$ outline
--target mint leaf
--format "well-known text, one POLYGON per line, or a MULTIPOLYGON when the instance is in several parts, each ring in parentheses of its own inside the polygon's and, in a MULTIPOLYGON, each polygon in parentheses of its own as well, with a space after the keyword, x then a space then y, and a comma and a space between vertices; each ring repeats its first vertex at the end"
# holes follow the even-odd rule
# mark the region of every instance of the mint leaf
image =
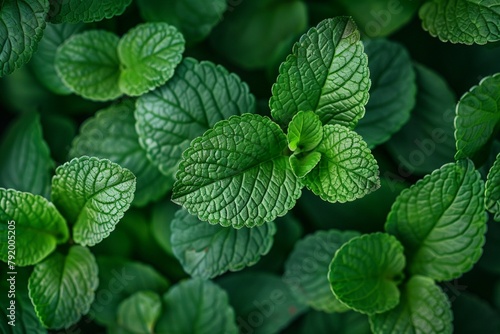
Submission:
POLYGON ((121 302, 118 309, 117 318, 117 322, 119 327, 127 332, 134 333, 154 333, 154 326, 160 315, 162 310, 162 306, 160 296, 154 292, 145 290, 147 291, 139 291, 121 302))
POLYGON ((173 186, 173 179, 165 176, 147 159, 146 153, 139 144, 139 139, 135 129, 134 104, 132 100, 127 100, 97 112, 95 116, 85 121, 80 128, 80 134, 73 140, 72 147, 69 154, 71 158, 85 155, 108 159, 129 170, 137 177, 137 184, 133 204, 142 206, 163 196, 173 186))
POLYGON ((481 255, 486 229, 486 215, 484 211, 484 184, 479 173, 470 160, 462 160, 455 163, 446 164, 401 193, 396 200, 387 218, 385 228, 387 232, 397 237, 405 247, 410 272, 415 275, 424 275, 439 281, 451 280, 460 276, 472 268, 481 255))
POLYGON ((50 22, 55 23, 70 22, 74 23, 82 21, 85 22, 93 22, 111 18, 122 14, 131 2, 131 0, 61 0, 51 0, 51 5, 49 13, 49 18, 50 22))
POLYGON ((45 26, 45 18, 49 9, 49 0, 3 0, 0 6, 0 44, 2 48, 0 52, 0 77, 6 76, 29 61, 33 53, 36 51, 38 42, 42 37, 45 26))
POLYGON ((183 151, 188 148, 190 142, 220 121, 233 116, 255 111, 255 99, 249 91, 248 86, 240 80, 238 76, 229 72, 222 67, 206 61, 199 62, 191 58, 185 58, 177 68, 173 77, 163 86, 139 98, 136 103, 137 109, 135 115, 137 122, 136 126, 141 145, 145 148, 151 161, 166 175, 172 175, 180 160, 183 151))
POLYGON ((299 153, 313 150, 323 139, 323 131, 322 124, 318 116, 314 112, 310 111, 307 112, 301 111, 295 115, 290 123, 289 122, 287 137, 289 150, 299 153))
POLYGON ((453 317, 448 299, 445 293, 435 284, 433 280, 427 277, 417 275, 410 278, 402 290, 401 301, 397 307, 385 313, 370 315, 371 328, 374 334, 397 333, 453 333, 453 327, 452 323, 453 317))
POLYGON ((465 93, 461 98, 457 105, 455 123, 456 130, 455 135, 457 151, 455 155, 456 160, 467 157, 472 158, 486 145, 497 132, 496 127, 500 120, 500 72, 492 76, 484 78, 477 86, 472 87, 469 92, 465 93))
POLYGON ((495 0, 431 0, 423 4, 419 11, 419 15, 422 20, 423 28, 428 31, 432 36, 437 37, 442 41, 447 42, 467 44, 484 44, 500 40, 500 8, 495 0))
POLYGON ((312 151, 314 152, 294 154, 289 158, 290 165, 294 173, 297 177, 302 178, 308 174, 318 164, 321 159, 321 153, 312 151))
POLYGON ((364 107, 368 100, 370 83, 367 57, 364 53, 359 33, 353 20, 346 17, 337 18, 324 20, 301 37, 300 41, 294 45, 291 55, 281 64, 277 81, 272 88, 273 95, 269 103, 272 115, 282 126, 288 125, 294 115, 300 111, 307 110, 312 110, 319 116, 323 124, 338 124, 353 128, 366 111, 364 107))
POLYGON ((9 189, 0 188, 0 241, 0 259, 6 263, 9 259, 9 254, 15 256, 15 260, 11 259, 18 266, 24 266, 36 264, 53 252, 57 244, 65 243, 69 237, 69 233, 68 228, 64 219, 57 210, 54 205, 41 196, 9 189), (13 250, 11 245, 12 233, 8 231, 15 231, 15 249, 13 250))
POLYGON ((222 274, 227 271, 237 271, 257 263, 261 256, 268 253, 273 243, 273 237, 276 232, 276 227, 273 222, 252 229, 246 228, 237 229, 208 224, 191 215, 185 210, 181 209, 176 214, 171 226, 171 240, 173 252, 182 265, 185 271, 192 276, 208 279, 222 274))
POLYGON ((119 38, 113 33, 102 30, 90 30, 73 36, 67 40, 58 48, 55 60, 55 64, 58 75, 67 87, 77 94, 87 99, 98 101, 104 101, 116 99, 122 95, 119 85, 120 73, 120 62, 118 56, 117 49, 119 42, 119 38))
POLYGON ((29 295, 33 303, 37 315, 45 327, 53 329, 67 328, 78 321, 82 315, 87 313, 94 298, 94 292, 99 284, 98 277, 98 268, 93 255, 87 248, 80 246, 72 246, 66 256, 59 253, 55 253, 42 262, 36 265, 29 279, 29 295))
POLYGON ((202 136, 192 141, 190 147, 185 151, 176 176, 177 180, 174 185, 172 199, 176 203, 182 205, 192 214, 198 215, 201 220, 206 220, 213 224, 219 223, 223 226, 232 226, 236 228, 258 226, 282 216, 294 206, 296 200, 300 197, 302 186, 291 170, 288 159, 283 153, 287 146, 286 137, 278 125, 266 117, 250 114, 235 116, 219 122, 202 136))
POLYGON ((54 164, 51 158, 49 149, 43 138, 42 129, 40 122, 40 118, 38 114, 35 113, 31 114, 24 114, 17 120, 11 124, 6 132, 0 145, 0 187, 10 188, 43 196, 48 198, 50 190, 50 179, 54 164))
POLYGON ((313 311, 311 310, 305 315, 299 334, 308 334, 312 333, 317 334, 329 334, 333 333, 338 334, 371 334, 370 327, 367 316, 357 312, 352 311, 341 313, 328 313, 317 311, 313 311))
POLYGON ((384 233, 374 233, 353 238, 342 246, 335 254, 329 268, 328 278, 330 282, 332 291, 338 300, 356 311, 367 314, 383 313, 397 306, 401 297, 398 287, 404 277, 403 270, 405 266, 405 257, 403 253, 403 245, 394 237, 384 233))
POLYGON ((417 89, 415 73, 410 56, 406 50, 401 44, 382 39, 380 40, 371 40, 364 43, 370 72, 370 77, 372 84, 370 88, 370 98, 366 107, 366 114, 359 122, 356 130, 368 144, 370 148, 374 147, 386 141, 404 125, 410 118, 410 113, 415 106, 417 89))
POLYGON ((354 200, 363 196, 379 188, 380 186, 379 172, 377 163, 366 144, 359 135, 345 127, 340 125, 325 125, 323 140, 314 151, 322 154, 320 162, 304 179, 305 185, 324 200, 331 202, 345 202, 354 200))
POLYGON ((210 281, 206 281, 199 279, 191 279, 182 282, 173 287, 163 296, 164 308, 164 312, 160 318, 155 329, 155 333, 161 334, 180 333, 205 334, 220 333, 234 334, 238 333, 235 321, 234 311, 229 304, 226 292, 210 281))
POLYGON ((485 206, 488 211, 493 214, 496 222, 500 221, 500 154, 498 154, 496 158, 495 162, 491 168, 487 176, 487 180, 485 186, 485 206))
POLYGON ((326 312, 342 312, 348 309, 345 305, 339 302, 331 292, 327 276, 328 272, 328 267, 335 252, 345 243, 354 237, 360 236, 358 232, 348 231, 341 232, 337 230, 331 230, 327 231, 319 231, 304 238, 296 243, 294 248, 285 264, 285 272, 282 280, 289 285, 293 293, 314 309, 326 312))
POLYGON ((133 199, 135 188, 135 176, 128 170, 108 160, 101 160, 84 156, 72 160, 57 168, 52 183, 52 201, 73 226, 73 237, 74 241, 85 246, 92 246, 98 243, 108 236, 128 208, 133 199))
POLYGON ((181 62, 185 42, 183 36, 176 28, 165 23, 145 23, 137 26, 126 33, 121 39, 118 45, 118 54, 121 64, 121 73, 119 83, 120 90, 128 95, 135 96, 141 95, 163 84, 174 75, 174 71, 177 65, 181 62))

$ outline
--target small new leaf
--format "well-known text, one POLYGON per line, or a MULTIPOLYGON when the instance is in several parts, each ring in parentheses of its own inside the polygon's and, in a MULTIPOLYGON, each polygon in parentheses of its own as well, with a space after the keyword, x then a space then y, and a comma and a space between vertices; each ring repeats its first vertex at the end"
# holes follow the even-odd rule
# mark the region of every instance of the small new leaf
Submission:
POLYGON ((293 171, 296 176, 300 178, 304 177, 318 164, 321 159, 321 153, 313 151, 314 152, 305 153, 293 154, 289 159, 290 164, 293 171))
POLYGON ((53 23, 58 23, 67 22, 74 23, 83 21, 84 22, 93 22, 111 18, 122 14, 131 2, 131 0, 50 0, 51 5, 48 19, 53 23))
POLYGON ((154 327, 162 311, 162 306, 160 296, 155 292, 144 290, 146 291, 139 291, 123 301, 121 303, 118 308, 117 317, 117 323, 120 329, 124 330, 127 333, 150 333, 150 334, 154 333, 154 327))
POLYGON ((301 111, 295 115, 289 124, 287 137, 290 150, 297 153, 311 151, 323 140, 323 129, 322 124, 318 116, 314 112, 310 111, 305 112, 301 111))
POLYGON ((485 186, 485 206, 488 211, 493 214, 495 221, 500 222, 500 154, 498 154, 494 164, 491 168, 488 174, 487 179, 485 186))

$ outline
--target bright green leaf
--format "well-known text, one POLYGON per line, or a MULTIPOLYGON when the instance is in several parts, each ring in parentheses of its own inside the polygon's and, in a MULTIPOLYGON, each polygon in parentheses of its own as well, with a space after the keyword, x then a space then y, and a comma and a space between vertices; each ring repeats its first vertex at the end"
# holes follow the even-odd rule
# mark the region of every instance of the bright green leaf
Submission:
POLYGON ((119 327, 124 329, 129 332, 134 333, 139 333, 143 334, 150 333, 154 333, 154 326, 160 315, 162 310, 161 300, 159 295, 154 292, 145 290, 137 292, 120 303, 117 314, 117 322, 119 327))
POLYGON ((305 316, 299 334, 329 334, 333 333, 338 334, 371 334, 370 327, 367 316, 357 312, 351 311, 343 313, 328 313, 310 310, 305 316))
POLYGON ((117 51, 121 64, 121 72, 119 82, 119 86, 122 92, 128 95, 135 96, 141 95, 163 84, 174 75, 174 70, 181 61, 185 43, 184 38, 176 28, 165 23, 147 23, 136 26, 126 33, 119 42, 117 51))
POLYGON ((452 322, 453 318, 448 298, 444 292, 438 287, 432 279, 422 276, 413 276, 405 285, 402 290, 401 301, 397 307, 384 313, 371 315, 370 318, 371 327, 374 334, 398 333, 403 334, 426 333, 452 334, 453 330, 452 322))
POLYGON ((402 245, 396 238, 384 233, 373 233, 354 238, 342 246, 335 254, 329 268, 328 278, 334 295, 347 306, 361 313, 370 314, 381 313, 396 307, 400 300, 400 293, 398 286, 404 278, 403 270, 406 263, 402 245))
POLYGON ((57 210, 54 205, 41 196, 9 189, 8 191, 0 187, 0 259, 6 263, 9 259, 9 253, 16 256, 11 260, 18 266, 24 266, 36 264, 53 252, 57 244, 65 243, 69 237, 69 233, 68 228, 64 219, 57 210), (13 235, 9 231, 15 231, 15 247, 14 252, 8 252, 13 248, 9 248, 8 237, 13 235))
POLYGON ((288 127, 287 140, 288 138, 288 146, 290 150, 299 153, 313 150, 323 139, 323 131, 322 124, 318 116, 314 112, 310 111, 306 112, 300 111, 293 118, 288 127))
POLYGON ((55 253, 42 262, 36 265, 29 279, 29 295, 34 305, 37 315, 45 326, 52 329, 67 328, 76 322, 89 311, 90 306, 94 299, 94 293, 98 286, 98 268, 94 256, 87 248, 80 246, 72 246, 66 256, 59 253, 55 253))
POLYGON ((191 58, 185 58, 176 70, 174 77, 163 86, 139 98, 136 104, 137 108, 135 116, 137 120, 137 129, 141 144, 146 150, 151 161, 156 164, 165 175, 173 175, 172 169, 177 167, 183 151, 188 147, 190 142, 220 121, 234 115, 240 115, 244 113, 253 113, 255 109, 255 99, 249 91, 248 86, 240 80, 238 76, 230 73, 224 68, 205 61, 199 62, 191 58))
POLYGON ((485 188, 485 204, 486 208, 490 213, 494 214, 495 221, 500 221, 500 154, 498 154, 494 164, 490 170, 488 174, 486 183, 485 188))
POLYGON ((58 23, 67 22, 74 23, 82 21, 85 22, 93 22, 111 18, 122 14, 131 2, 131 0, 51 0, 51 5, 48 19, 53 23, 58 23))
POLYGON ((178 258, 186 272, 192 276, 207 279, 220 275, 227 271, 237 271, 254 264, 264 255, 268 253, 273 243, 273 237, 276 232, 276 225, 272 222, 258 227, 237 229, 208 224, 199 220, 196 216, 191 215, 185 210, 181 209, 176 214, 171 226, 171 241, 174 254, 178 258))
POLYGON ((446 164, 401 193, 396 200, 387 219, 385 229, 398 238, 404 246, 409 266, 409 271, 413 274, 424 275, 440 281, 456 278, 471 269, 481 255, 486 229, 486 215, 484 209, 484 184, 478 171, 474 170, 474 164, 469 160, 462 160, 458 162, 446 164))
POLYGON ((365 195, 379 188, 380 186, 379 171, 377 163, 366 144, 359 135, 345 127, 340 125, 326 125, 324 128, 324 135, 323 140, 314 151, 321 153, 322 157, 319 163, 304 179, 305 185, 324 200, 331 202, 342 202, 352 201, 365 195))
POLYGON ((73 226, 73 237, 74 241, 85 246, 92 246, 98 243, 108 236, 130 205, 134 197, 135 185, 135 176, 128 170, 112 162, 84 156, 72 160, 57 168, 52 183, 52 201, 73 226))
POLYGON ((283 215, 292 208, 301 194, 302 185, 292 172, 287 158, 283 153, 287 146, 286 137, 278 125, 266 117, 250 114, 234 116, 227 120, 218 123, 201 137, 196 138, 184 153, 174 185, 172 198, 175 203, 182 205, 192 214, 198 215, 201 220, 207 220, 211 223, 240 228, 244 226, 251 227, 261 225, 283 215))
POLYGON ((301 37, 300 41, 294 45, 292 54, 281 64, 277 81, 272 88, 273 95, 270 100, 270 106, 273 117, 283 126, 288 125, 294 115, 303 110, 312 110, 319 116, 323 124, 338 124, 353 128, 365 112, 365 105, 368 101, 370 82, 367 57, 363 50, 363 45, 353 20, 346 17, 337 18, 324 20, 301 37))
POLYGON ((292 154, 289 159, 290 165, 294 173, 297 177, 302 178, 308 174, 320 161, 322 156, 320 152, 311 152, 307 153, 292 154))

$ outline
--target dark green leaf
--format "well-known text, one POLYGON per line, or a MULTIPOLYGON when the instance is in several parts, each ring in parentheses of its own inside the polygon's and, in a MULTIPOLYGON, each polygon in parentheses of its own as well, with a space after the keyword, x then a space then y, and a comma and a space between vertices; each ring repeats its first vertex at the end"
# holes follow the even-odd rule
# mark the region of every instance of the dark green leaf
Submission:
POLYGON ((70 22, 74 23, 82 21, 85 22, 92 22, 110 18, 114 16, 121 15, 130 4, 132 0, 50 0, 49 20, 53 23, 70 22))
POLYGON ((351 311, 344 313, 330 313, 330 314, 318 311, 314 311, 310 310, 305 316, 301 329, 300 334, 329 334, 333 333, 338 334, 371 334, 370 328, 367 316, 353 311, 351 311))
POLYGON ((500 154, 498 154, 494 164, 490 170, 488 174, 486 183, 485 188, 485 204, 486 208, 490 213, 494 214, 494 218, 496 221, 500 221, 500 154))

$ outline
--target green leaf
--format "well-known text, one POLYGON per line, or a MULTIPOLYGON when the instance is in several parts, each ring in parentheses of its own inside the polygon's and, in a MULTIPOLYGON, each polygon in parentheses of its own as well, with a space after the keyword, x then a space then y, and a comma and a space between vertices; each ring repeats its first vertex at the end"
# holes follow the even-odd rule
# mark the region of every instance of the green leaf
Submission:
POLYGON ((205 61, 199 62, 191 58, 185 58, 177 68, 174 77, 163 86, 138 98, 136 105, 137 109, 135 115, 137 122, 136 126, 141 144, 146 150, 149 158, 165 175, 171 175, 181 159, 182 152, 188 148, 190 142, 220 121, 233 116, 255 111, 255 99, 249 91, 248 86, 240 80, 238 76, 230 73, 224 68, 205 61))
POLYGON ((134 104, 132 100, 127 100, 97 112, 95 116, 85 121, 80 128, 80 133, 73 141, 69 156, 74 157, 85 155, 108 159, 129 170, 137 177, 137 185, 133 203, 138 206, 143 206, 150 202, 161 198, 173 186, 173 179, 165 176, 147 158, 146 153, 139 144, 139 138, 135 129, 134 104))
POLYGON ((453 327, 452 323, 453 317, 448 299, 441 289, 437 286, 433 280, 427 277, 417 275, 412 277, 405 285, 402 290, 401 301, 397 307, 385 313, 371 315, 370 318, 371 327, 374 334, 399 333, 403 334, 424 333, 440 333, 444 334, 453 332, 453 327))
POLYGON ((364 106, 368 102, 370 82, 367 57, 363 50, 363 45, 360 40, 360 35, 353 20, 344 16, 335 18, 324 20, 301 37, 300 41, 294 45, 291 55, 281 64, 277 81, 272 88, 272 96, 269 103, 272 115, 282 126, 286 126, 295 114, 304 110, 312 110, 319 116, 323 124, 338 124, 353 128, 365 112, 364 106))
POLYGON ((49 9, 49 0, 3 0, 0 6, 0 44, 2 48, 0 52, 0 78, 11 73, 16 69, 27 63, 37 48, 38 43, 42 37, 44 28, 46 27, 45 18, 49 9))
POLYGON ((218 123, 201 137, 196 138, 184 153, 176 176, 177 180, 174 185, 172 200, 176 203, 184 206, 192 214, 198 215, 201 220, 206 220, 213 224, 219 223, 223 226, 232 226, 237 228, 258 226, 282 216, 294 206, 301 193, 302 185, 292 172, 288 159, 283 153, 287 146, 286 136, 278 126, 267 117, 250 114, 235 116, 218 123))
POLYGON ((214 26, 218 24, 223 19, 222 16, 227 8, 226 0, 214 0, 210 1, 196 0, 171 0, 167 1, 161 0, 138 0, 137 3, 142 17, 145 21, 152 22, 159 22, 164 21, 177 27, 182 33, 189 44, 193 44, 202 40, 208 36, 214 26))
POLYGON ((273 237, 276 232, 276 225, 272 222, 259 227, 237 229, 208 224, 191 215, 185 210, 181 209, 176 214, 171 226, 172 233, 171 238, 172 248, 175 255, 181 263, 185 271, 192 276, 207 279, 220 275, 227 271, 237 271, 257 263, 261 256, 268 253, 273 243, 273 237))
POLYGON ((450 297, 452 302, 453 320, 454 329, 453 333, 456 334, 481 333, 485 334, 490 333, 497 333, 500 328, 500 319, 498 315, 498 311, 491 306, 486 300, 483 300, 472 294, 465 292, 461 292, 459 295, 450 297))
POLYGON ((382 39, 365 42, 365 51, 368 57, 368 62, 372 84, 370 88, 370 98, 366 107, 366 114, 359 122, 356 130, 368 144, 370 148, 374 147, 386 141, 404 125, 410 118, 410 113, 415 106, 417 89, 415 72, 409 54, 401 44, 382 39))
POLYGON ((459 277, 472 268, 481 255, 486 229, 486 215, 484 209, 484 184, 479 173, 470 160, 462 160, 458 162, 446 164, 401 193, 396 200, 388 216, 385 228, 387 232, 397 237, 405 247, 410 272, 415 275, 424 275, 439 281, 449 280, 459 277))
POLYGON ((145 23, 136 26, 125 34, 119 42, 117 51, 121 64, 121 72, 119 82, 119 86, 122 92, 128 95, 135 96, 141 95, 163 84, 174 75, 174 70, 181 61, 185 43, 184 38, 176 28, 165 23, 145 23))
POLYGON ((51 0, 51 5, 48 19, 53 23, 58 23, 67 22, 74 23, 82 21, 85 22, 92 22, 110 18, 121 15, 132 1, 130 0, 51 0))
POLYGON ((341 232, 337 230, 331 230, 327 231, 319 231, 306 237, 295 244, 295 248, 291 253, 285 264, 285 272, 282 280, 289 285, 293 293, 314 309, 326 312, 342 312, 348 309, 345 305, 339 302, 331 292, 327 276, 328 272, 328 267, 335 252, 345 243, 354 237, 359 236, 358 232, 349 231, 341 232))
POLYGON ((352 201, 365 195, 379 188, 380 186, 379 171, 377 163, 366 144, 359 135, 345 127, 340 125, 326 125, 324 128, 324 135, 323 140, 315 150, 322 154, 320 162, 304 179, 305 185, 317 195, 326 201, 333 202, 343 202, 352 201))
POLYGON ((497 1, 493 0, 430 0, 423 4, 419 11, 419 15, 422 20, 422 25, 432 36, 436 37, 445 42, 460 43, 469 45, 474 44, 484 44, 500 40, 500 8, 497 1))
POLYGON ((9 254, 14 255, 14 259, 10 259, 18 266, 24 266, 36 264, 53 252, 57 244, 65 243, 69 237, 69 233, 68 228, 64 219, 57 210, 54 205, 41 196, 9 189, 0 188, 0 241, 0 259, 5 262, 9 260, 9 254), (15 246, 12 250, 12 243, 7 241, 12 239, 12 232, 8 231, 14 231, 15 239, 15 246))
POLYGON ((456 160, 467 157, 473 158, 491 139, 497 133, 497 129, 500 118, 500 72, 494 75, 484 78, 478 85, 471 88, 469 92, 465 93, 461 98, 457 105, 455 123, 455 135, 457 151, 455 155, 456 160))
POLYGON ((328 278, 330 282, 332 291, 338 300, 356 311, 367 314, 383 313, 397 306, 400 300, 400 293, 398 286, 404 278, 403 270, 406 262, 401 243, 394 237, 384 233, 375 233, 353 238, 337 250, 329 268, 328 278))
POLYGON ((488 174, 487 179, 485 186, 485 206, 488 211, 493 214, 495 221, 500 222, 500 154, 498 154, 494 164, 491 168, 488 174))
POLYGON ((117 322, 120 327, 131 333, 139 333, 143 334, 148 333, 154 333, 154 327, 156 322, 160 316, 162 309, 160 296, 156 293, 151 291, 139 291, 120 303, 117 315, 117 322))
POLYGON ((229 304, 228 297, 225 291, 210 281, 206 281, 199 279, 193 279, 184 281, 173 287, 169 291, 163 298, 164 306, 164 312, 160 318, 155 329, 155 333, 162 334, 181 333, 204 334, 220 333, 233 334, 238 333, 235 321, 234 311, 229 304))
POLYGON ((72 160, 57 168, 52 183, 52 201, 73 226, 73 237, 74 241, 85 246, 93 246, 106 238, 128 209, 133 199, 135 188, 135 176, 128 170, 108 160, 87 157, 83 156, 72 160))
POLYGON ((322 156, 320 152, 310 152, 308 153, 304 153, 294 154, 291 156, 289 158, 290 165, 294 173, 297 177, 302 178, 308 174, 312 170, 313 170, 320 161, 322 156))
POLYGON ((55 59, 55 64, 57 73, 65 85, 77 94, 87 99, 98 101, 114 100, 122 95, 119 85, 120 75, 120 63, 117 51, 120 38, 113 33, 102 30, 89 30, 71 37, 58 48, 55 59))
POLYGON ((55 253, 42 262, 36 265, 29 279, 29 295, 33 303, 37 315, 45 326, 52 329, 67 328, 78 321, 81 317, 87 313, 94 299, 94 292, 98 286, 98 268, 94 257, 88 248, 80 246, 72 246, 66 256, 59 253, 55 253))
POLYGON ((35 113, 33 114, 24 114, 17 120, 11 124, 5 133, 2 141, 0 145, 0 187, 10 188, 43 196, 48 198, 50 190, 50 179, 52 171, 55 167, 50 155, 49 149, 43 138, 42 129, 39 115, 35 113))
POLYGON ((305 316, 299 334, 329 334, 333 333, 338 334, 371 334, 370 328, 367 316, 353 311, 342 313, 328 313, 310 310, 305 316))
POLYGON ((288 146, 290 150, 299 153, 313 150, 323 139, 323 129, 322 124, 318 116, 314 112, 310 111, 306 112, 300 110, 293 118, 288 127, 287 140, 288 138, 288 146))

